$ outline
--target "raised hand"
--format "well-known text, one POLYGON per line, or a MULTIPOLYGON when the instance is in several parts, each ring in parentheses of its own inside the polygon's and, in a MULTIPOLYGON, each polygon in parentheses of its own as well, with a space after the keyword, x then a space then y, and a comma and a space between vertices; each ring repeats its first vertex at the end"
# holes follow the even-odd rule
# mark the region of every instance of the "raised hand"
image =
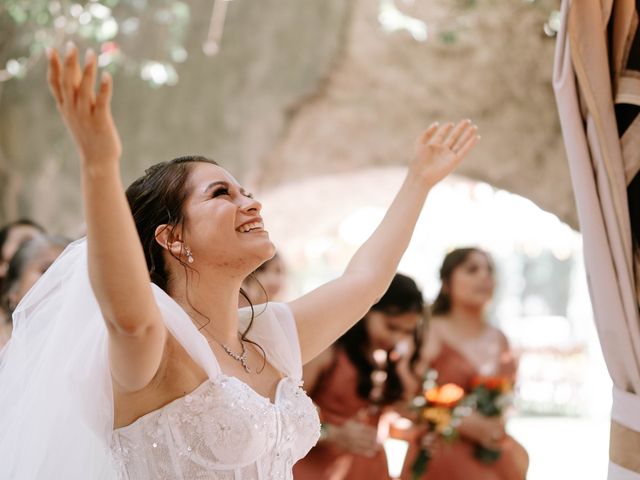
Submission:
POLYGON ((468 120, 464 120, 455 125, 449 122, 442 125, 434 123, 417 139, 415 156, 410 165, 410 173, 424 180, 429 187, 436 184, 454 170, 462 160, 471 150, 480 138, 477 134, 477 127, 468 120))
POLYGON ((110 103, 112 92, 112 80, 108 73, 103 73, 96 93, 95 86, 97 70, 97 59, 93 50, 87 50, 83 69, 79 64, 77 48, 70 42, 62 63, 56 50, 48 50, 49 65, 48 82, 52 93, 56 101, 57 107, 77 146, 84 166, 94 170, 99 167, 108 167, 118 164, 121 153, 121 142, 111 114, 110 103))

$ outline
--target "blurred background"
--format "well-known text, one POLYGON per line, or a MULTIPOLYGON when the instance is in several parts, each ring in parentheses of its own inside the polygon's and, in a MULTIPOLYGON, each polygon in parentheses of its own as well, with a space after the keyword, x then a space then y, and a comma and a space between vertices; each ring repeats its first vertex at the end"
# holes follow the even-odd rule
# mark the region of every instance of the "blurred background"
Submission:
POLYGON ((455 246, 477 245, 491 252, 497 265, 498 290, 489 318, 504 330, 520 356, 517 408, 508 428, 531 454, 531 480, 562 478, 604 479, 607 463, 610 386, 593 325, 582 259, 581 241, 551 83, 558 2, 550 0, 240 0, 225 1, 114 0, 89 2, 0 0, 0 224, 19 217, 32 217, 50 230, 72 236, 83 232, 77 159, 45 84, 44 48, 48 45, 63 46, 67 39, 98 50, 100 65, 115 74, 114 114, 124 142, 123 175, 127 184, 151 164, 185 154, 203 154, 218 160, 263 201, 266 224, 288 267, 290 298, 338 275, 356 248, 376 225, 402 180, 415 136, 431 121, 471 117, 479 126, 483 140, 457 174, 433 190, 400 270, 416 278, 430 301, 439 289, 437 270, 444 255, 455 246))

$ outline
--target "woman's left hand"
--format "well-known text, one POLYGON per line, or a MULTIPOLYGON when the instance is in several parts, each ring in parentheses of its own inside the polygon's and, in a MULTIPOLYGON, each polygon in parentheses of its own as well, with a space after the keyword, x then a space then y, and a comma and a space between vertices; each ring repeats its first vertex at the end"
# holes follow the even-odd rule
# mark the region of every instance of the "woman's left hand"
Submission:
POLYGON ((417 139, 415 155, 410 165, 410 173, 424 181, 427 187, 432 187, 455 169, 463 159, 471 150, 480 138, 477 134, 477 127, 469 120, 464 120, 455 125, 450 122, 441 125, 434 123, 417 139))
POLYGON ((105 168, 111 170, 118 165, 122 150, 120 138, 111 113, 112 80, 109 74, 103 73, 96 93, 94 89, 98 67, 96 54, 91 50, 87 50, 84 67, 81 68, 78 58, 79 52, 73 43, 69 43, 63 61, 59 57, 57 51, 52 49, 48 51, 49 64, 48 82, 59 112, 68 128, 79 151, 83 166, 92 171, 105 168))

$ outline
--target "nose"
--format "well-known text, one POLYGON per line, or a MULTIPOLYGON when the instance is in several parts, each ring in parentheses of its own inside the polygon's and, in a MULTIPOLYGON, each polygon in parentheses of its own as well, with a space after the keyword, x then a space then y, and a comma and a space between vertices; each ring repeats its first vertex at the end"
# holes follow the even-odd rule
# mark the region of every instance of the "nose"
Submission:
POLYGON ((262 208, 262 204, 257 200, 255 198, 243 197, 242 205, 241 206, 241 210, 246 213, 252 213, 259 214, 262 208))

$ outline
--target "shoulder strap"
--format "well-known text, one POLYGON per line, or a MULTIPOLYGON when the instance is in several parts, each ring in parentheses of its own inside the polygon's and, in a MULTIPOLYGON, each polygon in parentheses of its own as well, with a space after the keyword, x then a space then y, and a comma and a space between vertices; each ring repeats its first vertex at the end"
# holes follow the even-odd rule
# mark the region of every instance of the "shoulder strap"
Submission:
POLYGON ((221 372, 220 366, 207 341, 204 337, 198 330, 182 307, 165 292, 156 285, 152 285, 156 301, 162 314, 165 325, 169 331, 182 346, 196 363, 198 363, 205 371, 210 379, 216 378, 221 372))
MULTIPOLYGON (((254 319, 253 324, 247 336, 251 341, 255 342, 263 348, 267 357, 267 362, 287 376, 298 380, 302 379, 302 365, 301 354, 296 323, 290 308, 286 303, 270 303, 254 306, 254 319)), ((240 309, 240 324, 242 329, 247 327, 251 319, 251 309, 247 307, 240 309)))

